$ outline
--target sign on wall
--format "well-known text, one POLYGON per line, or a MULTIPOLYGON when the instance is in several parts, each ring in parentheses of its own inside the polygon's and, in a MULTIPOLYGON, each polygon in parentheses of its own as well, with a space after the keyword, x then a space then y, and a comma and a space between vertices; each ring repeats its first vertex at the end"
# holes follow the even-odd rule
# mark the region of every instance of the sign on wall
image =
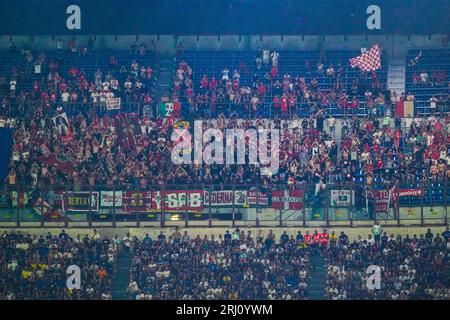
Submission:
POLYGON ((91 211, 98 212, 99 208, 99 192, 74 192, 70 191, 63 193, 63 212, 69 211, 83 212, 87 212, 91 211))

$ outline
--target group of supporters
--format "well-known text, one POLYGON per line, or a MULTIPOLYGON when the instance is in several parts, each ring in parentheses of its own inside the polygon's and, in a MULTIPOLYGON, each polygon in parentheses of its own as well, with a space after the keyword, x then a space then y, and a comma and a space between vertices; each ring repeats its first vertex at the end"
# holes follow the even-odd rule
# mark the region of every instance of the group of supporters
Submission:
POLYGON ((0 300, 107 300, 111 299, 111 281, 114 273, 119 241, 102 237, 95 229, 91 235, 72 237, 63 230, 58 234, 34 235, 24 234, 19 231, 15 232, 4 232, 0 237, 0 300), (80 278, 67 281, 73 269, 67 269, 71 266, 78 266, 80 278), (67 286, 69 282, 74 285, 67 286))
POLYGON ((327 231, 292 235, 284 232, 277 242, 271 229, 265 237, 260 231, 254 236, 250 230, 246 233, 237 229, 231 233, 191 238, 186 231, 183 235, 177 231, 168 238, 162 233, 154 240, 148 234, 141 240, 134 238, 131 244, 133 255, 130 285, 127 290, 131 298, 139 300, 168 299, 260 299, 269 300, 308 299, 308 286, 312 269, 319 266, 310 265, 310 255, 320 254, 325 256, 326 282, 323 294, 325 298, 336 300, 357 299, 423 299, 450 300, 450 275, 449 268, 450 232, 448 228, 441 234, 434 235, 429 229, 425 234, 401 237, 393 235, 388 236, 377 223, 366 238, 359 236, 352 241, 343 231, 338 237, 333 231, 330 235, 327 231), (381 286, 369 277, 373 274, 367 271, 370 266, 380 267, 381 286))
POLYGON ((433 234, 429 228, 425 234, 400 236, 388 235, 380 230, 367 238, 359 237, 356 241, 350 242, 344 239, 339 239, 338 245, 330 246, 327 251, 328 264, 325 294, 330 299, 336 300, 359 299, 400 300, 450 300, 450 232, 448 226, 442 234, 433 234))
MULTIPOLYGON (((46 114, 53 114, 57 107, 61 106, 66 109, 79 110, 107 110, 107 101, 116 98, 121 98, 123 104, 131 104, 144 107, 153 105, 152 88, 156 80, 155 65, 145 65, 141 61, 148 53, 144 51, 139 53, 132 52, 133 56, 117 58, 113 53, 106 62, 98 63, 96 53, 87 50, 85 59, 91 58, 93 62, 82 65, 77 63, 77 58, 71 50, 61 50, 46 52, 33 51, 30 47, 25 47, 16 53, 22 56, 23 61, 5 72, 3 77, 0 76, 0 117, 23 115, 34 111, 46 114), (103 68, 96 68, 96 64, 100 64, 103 68)), ((144 61, 148 63, 151 59, 147 57, 144 61)), ((136 106, 135 111, 140 109, 136 106)))
MULTIPOLYGON (((362 72, 352 82, 348 80, 348 70, 344 65, 340 64, 335 67, 330 62, 326 67, 320 58, 316 66, 311 66, 309 60, 305 60, 304 74, 296 76, 288 74, 279 74, 279 53, 275 51, 271 52, 265 49, 255 58, 256 68, 248 65, 242 60, 231 71, 229 67, 224 66, 220 74, 203 74, 198 82, 194 82, 195 72, 188 62, 182 59, 178 63, 173 82, 173 99, 182 102, 186 113, 192 114, 215 115, 222 113, 229 115, 235 113, 241 116, 274 115, 284 118, 303 112, 309 113, 319 109, 323 112, 336 108, 341 110, 337 113, 348 115, 366 113, 371 117, 377 115, 383 117, 391 103, 391 97, 384 90, 379 75, 375 72, 370 73, 362 72)), ((395 97, 395 101, 401 97, 395 97)))
POLYGON ((176 230, 168 237, 162 230, 154 239, 147 232, 142 239, 128 234, 121 238, 116 235, 111 239, 94 229, 90 234, 71 236, 63 230, 58 234, 34 235, 24 234, 19 231, 5 231, 0 238, 0 300, 39 299, 112 299, 112 279, 116 270, 116 257, 122 249, 132 255, 130 273, 131 277, 127 292, 129 298, 139 300, 180 299, 186 300, 241 299, 281 300, 308 299, 311 293, 309 287, 312 270, 321 266, 311 263, 311 256, 322 255, 325 259, 326 280, 323 294, 324 298, 336 300, 357 299, 423 299, 450 300, 450 272, 449 268, 450 230, 435 234, 429 229, 425 234, 400 236, 388 235, 377 222, 367 237, 359 236, 351 241, 343 231, 338 235, 333 231, 298 232, 290 236, 285 230, 278 239, 272 229, 265 234, 260 230, 256 233, 236 229, 232 232, 191 237, 186 230, 182 233, 176 230), (78 267, 80 271, 78 280, 72 276, 73 267, 78 267))
POLYGON ((200 300, 226 299, 235 300, 239 299, 276 300, 307 299, 309 275, 311 268, 309 260, 310 253, 308 246, 301 240, 290 237, 285 233, 281 236, 280 241, 276 243, 275 235, 271 230, 265 238, 260 231, 257 235, 237 229, 232 234, 228 231, 224 234, 190 238, 187 232, 181 233, 177 231, 167 239, 162 233, 154 241, 148 234, 140 241, 136 239, 133 243, 133 258, 131 272, 131 281, 128 291, 131 298, 139 300, 167 299, 200 300))
MULTIPOLYGON (((278 157, 279 161, 279 171, 271 175, 260 174, 264 167, 248 163, 248 157, 245 164, 178 164, 173 161, 172 148, 179 142, 178 138, 172 141, 173 128, 179 123, 187 124, 187 130, 193 131, 193 125, 182 118, 153 119, 133 114, 122 114, 106 117, 80 113, 61 123, 37 110, 33 116, 15 123, 10 171, 5 184, 87 186, 134 186, 146 188, 150 182, 158 186, 184 183, 243 184, 261 184, 261 188, 269 188, 271 184, 308 184, 313 195, 318 195, 330 183, 370 185, 380 183, 445 181, 449 176, 450 117, 443 119, 433 117, 416 119, 405 128, 387 116, 384 120, 354 118, 344 121, 338 129, 335 118, 324 119, 320 113, 314 113, 309 118, 297 119, 290 122, 263 119, 245 120, 220 116, 216 120, 203 121, 203 131, 210 128, 224 130, 271 128, 278 130, 280 138, 278 157), (341 137, 340 142, 335 139, 336 134, 341 137)), ((245 140, 246 151, 249 152, 249 140, 245 140)), ((223 147, 225 160, 227 148, 223 147)))

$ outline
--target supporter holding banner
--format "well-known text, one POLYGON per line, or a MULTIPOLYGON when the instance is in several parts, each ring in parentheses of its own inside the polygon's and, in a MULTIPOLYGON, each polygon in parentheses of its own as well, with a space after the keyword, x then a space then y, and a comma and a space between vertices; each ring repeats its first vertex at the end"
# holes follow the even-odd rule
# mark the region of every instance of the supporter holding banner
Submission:
POLYGON ((367 199, 373 199, 373 208, 375 213, 384 213, 388 212, 390 207, 396 204, 397 197, 395 189, 396 188, 391 188, 393 189, 383 190, 376 190, 378 189, 371 190, 367 190, 367 199))
POLYGON ((63 212, 70 211, 83 212, 87 212, 91 211, 98 212, 99 208, 99 192, 69 192, 63 192, 63 212))
MULTIPOLYGON (((72 141, 74 137, 74 134, 71 125, 65 112, 61 113, 59 113, 59 114, 52 118, 52 120, 57 129, 58 136, 61 141, 61 142, 66 143, 72 141)), ((57 108, 60 110, 61 112, 61 108, 57 108)))
POLYGON ((121 99, 120 97, 118 98, 108 98, 106 101, 106 109, 109 110, 120 110, 121 108, 121 99))

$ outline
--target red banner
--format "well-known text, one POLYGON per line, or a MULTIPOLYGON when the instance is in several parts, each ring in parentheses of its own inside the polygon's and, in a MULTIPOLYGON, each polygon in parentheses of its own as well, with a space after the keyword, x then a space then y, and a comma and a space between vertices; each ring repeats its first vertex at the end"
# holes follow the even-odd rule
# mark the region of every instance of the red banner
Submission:
POLYGON ((377 213, 384 213, 388 212, 390 205, 390 204, 395 202, 395 191, 394 193, 389 190, 372 190, 368 191, 368 196, 374 200, 374 212, 377 213))
POLYGON ((424 191, 421 189, 399 189, 398 194, 399 197, 421 197, 424 195, 424 191))
POLYGON ((302 190, 293 189, 291 190, 272 190, 272 208, 280 210, 298 210, 302 209, 302 190))
POLYGON ((159 210, 170 211, 192 211, 197 212, 203 210, 204 206, 203 200, 204 194, 204 190, 194 190, 190 191, 178 190, 167 190, 165 191, 156 191, 152 193, 152 210, 161 211, 159 210), (164 198, 164 204, 162 201, 164 198))
POLYGON ((123 191, 122 206, 123 210, 127 212, 150 212, 152 208, 152 201, 151 192, 143 191, 123 191))

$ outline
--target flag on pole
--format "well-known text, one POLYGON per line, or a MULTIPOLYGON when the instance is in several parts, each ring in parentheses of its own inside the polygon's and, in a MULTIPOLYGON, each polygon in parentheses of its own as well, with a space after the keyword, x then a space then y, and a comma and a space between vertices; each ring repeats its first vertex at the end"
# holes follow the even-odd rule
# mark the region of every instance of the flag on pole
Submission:
POLYGON ((364 71, 373 71, 377 70, 381 68, 381 51, 379 46, 380 45, 376 44, 368 50, 362 54, 354 58, 349 59, 350 66, 353 68, 358 67, 364 71))

